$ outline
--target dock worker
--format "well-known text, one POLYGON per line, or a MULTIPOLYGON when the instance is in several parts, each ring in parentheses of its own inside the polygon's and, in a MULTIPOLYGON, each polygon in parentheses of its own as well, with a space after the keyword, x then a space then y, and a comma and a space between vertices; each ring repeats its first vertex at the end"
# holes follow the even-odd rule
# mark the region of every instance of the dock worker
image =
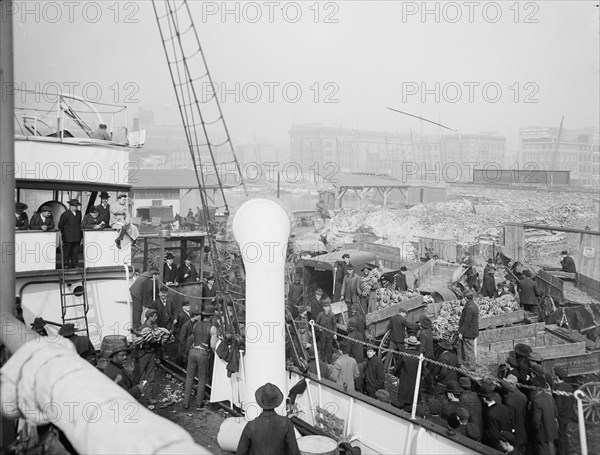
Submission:
POLYGON ((315 322, 317 326, 318 333, 317 337, 318 345, 319 358, 328 363, 332 363, 333 347, 333 341, 338 338, 335 333, 337 328, 335 316, 331 311, 331 302, 328 298, 323 301, 323 309, 317 317, 315 322), (325 329, 321 329, 322 326, 325 329))
POLYGON ((459 368, 459 361, 457 355, 456 356, 454 346, 446 340, 441 340, 438 344, 441 350, 440 354, 438 355, 437 362, 447 365, 448 366, 434 365, 432 373, 437 382, 442 384, 446 384, 450 381, 458 381, 458 372, 453 368, 459 368))
POLYGON ((405 352, 412 356, 400 355, 395 369, 393 375, 399 378, 398 385, 398 407, 407 412, 411 412, 419 363, 418 354, 419 356, 418 348, 420 344, 416 337, 410 336, 405 341, 407 348, 405 352))
POLYGON ((383 363, 380 358, 376 354, 374 346, 368 346, 367 351, 367 361, 359 367, 363 372, 363 392, 367 395, 375 399, 377 390, 384 389, 385 387, 385 375, 383 363))
POLYGON ((192 325, 190 337, 194 337, 188 355, 186 379, 185 384, 183 405, 184 409, 188 409, 190 404, 193 381, 196 376, 198 377, 198 383, 196 399, 198 409, 203 407, 205 403, 204 399, 207 376, 209 365, 210 353, 215 349, 217 342, 217 328, 212 324, 211 319, 215 313, 215 307, 207 303, 200 312, 197 307, 192 312, 192 316, 187 324, 192 325))
POLYGON ((168 298, 168 287, 162 286, 159 292, 159 298, 152 302, 151 309, 154 309, 157 313, 157 319, 156 323, 158 327, 162 327, 170 331, 174 330, 173 329, 173 323, 175 315, 174 314, 172 302, 168 298))
POLYGON ((216 301, 217 289, 215 283, 215 276, 208 276, 202 290, 202 305, 215 305, 216 301))
POLYGON ((404 292, 408 290, 407 282, 406 277, 407 267, 403 266, 402 265, 398 274, 394 275, 395 282, 394 286, 395 290, 402 292, 404 292))
MULTIPOLYGON (((139 383, 142 378, 147 380, 147 387, 148 403, 152 405, 158 402, 152 395, 155 376, 157 357, 160 347, 160 342, 144 341, 136 347, 133 354, 134 360, 134 367, 132 375, 132 379, 134 383, 139 383)), ((158 317, 156 309, 148 309, 145 314, 145 321, 142 325, 139 331, 132 330, 136 335, 141 336, 142 331, 146 328, 153 330, 158 328, 156 323, 158 317)))
POLYGON ((523 273, 524 278, 518 281, 517 287, 519 292, 520 303, 525 310, 530 312, 537 313, 538 311, 539 300, 538 299, 542 294, 535 281, 531 279, 531 272, 526 269, 523 273))
POLYGON ((296 274, 293 279, 293 282, 289 284, 288 299, 287 305, 291 307, 295 307, 297 312, 300 313, 304 312, 306 309, 304 306, 303 285, 301 282, 300 276, 296 274))
POLYGON ((29 224, 29 229, 34 230, 51 231, 55 229, 55 225, 51 210, 49 206, 45 205, 40 208, 39 212, 33 215, 29 224))
POLYGON ((333 366, 331 374, 331 379, 339 385, 346 391, 355 391, 355 382, 359 377, 359 371, 357 362, 353 357, 349 356, 350 348, 349 344, 346 340, 340 343, 341 355, 336 360, 333 366))
POLYGON ((79 246, 82 239, 81 223, 82 219, 81 211, 77 208, 82 204, 76 199, 72 199, 68 201, 69 209, 61 215, 58 225, 58 229, 62 231, 63 251, 64 256, 63 258, 66 268, 74 268, 78 267, 79 246))
POLYGON ((100 221, 104 221, 104 227, 108 227, 110 224, 110 217, 111 219, 110 210, 110 205, 108 201, 110 197, 107 192, 104 191, 100 193, 100 197, 101 203, 96 206, 99 215, 100 221))
POLYGON ((105 227, 104 221, 101 221, 97 207, 92 207, 89 213, 84 216, 81 225, 81 230, 99 230, 105 227))
POLYGON ((483 432, 483 425, 482 404, 478 395, 471 390, 472 384, 470 378, 466 377, 461 377, 459 380, 459 384, 463 391, 460 395, 459 399, 461 406, 467 409, 469 413, 468 421, 473 424, 478 428, 479 432, 483 432))
POLYGON ((502 385, 507 391, 504 401, 507 408, 509 409, 515 431, 516 442, 515 449, 522 455, 526 454, 528 438, 526 426, 527 408, 528 403, 526 395, 517 388, 518 378, 514 375, 510 374, 506 378, 501 380, 502 385))
POLYGON ((316 319, 317 315, 322 311, 322 305, 323 291, 321 288, 317 288, 314 295, 311 299, 310 302, 308 320, 312 320, 316 319))
MULTIPOLYGON (((568 422, 577 418, 574 411, 575 398, 571 395, 562 395, 556 394, 554 398, 557 411, 558 432, 557 455, 566 455, 570 454, 568 436, 568 422)), ((554 372, 556 376, 556 390, 559 391, 573 394, 574 390, 573 386, 565 381, 568 375, 568 371, 561 367, 555 367, 554 372)))
POLYGON ((561 253, 562 260, 560 261, 562 269, 563 272, 568 273, 577 273, 575 263, 572 257, 567 254, 569 253, 565 250, 564 249, 561 253))
POLYGON ((531 399, 531 411, 530 415, 533 432, 532 431, 533 453, 536 455, 555 454, 555 442, 558 436, 557 410, 546 379, 541 375, 536 375, 533 379, 533 385, 539 389, 532 390, 531 399))
MULTIPOLYGON (((407 333, 407 329, 414 329, 416 328, 415 324, 411 323, 406 319, 407 313, 406 308, 401 308, 398 313, 392 316, 389 321, 387 329, 389 332, 389 350, 404 351, 405 349, 405 341, 407 333)), ((390 363, 392 359, 393 355, 390 351, 386 356, 384 367, 385 367, 386 371, 390 368, 390 363)))
POLYGON ((24 203, 20 202, 15 202, 16 230, 27 230, 29 226, 29 219, 27 213, 24 211, 28 209, 28 205, 24 203))
POLYGON ((110 135, 107 131, 107 125, 105 124, 99 124, 99 125, 98 129, 93 132, 91 136, 92 139, 104 140, 108 141, 112 141, 112 139, 110 135))
POLYGON ((115 346, 115 348, 109 353, 109 361, 104 370, 104 374, 110 378, 114 382, 129 392, 134 398, 139 399, 144 390, 145 383, 135 384, 131 377, 125 369, 125 364, 127 360, 130 349, 125 342, 121 342, 115 346))
MULTIPOLYGON (((316 360, 315 349, 312 345, 307 348, 308 366, 308 370, 315 375, 317 375, 317 366, 316 360)), ((319 360, 319 368, 322 379, 330 379, 329 369, 332 368, 320 359, 319 360)))
POLYGON ((476 369, 475 347, 476 339, 479 333, 479 309, 475 301, 472 293, 468 292, 466 296, 467 302, 461 313, 458 330, 459 332, 459 344, 458 357, 459 361, 464 368, 471 370, 476 369))
POLYGON ((489 258, 483 272, 483 281, 482 285, 481 294, 484 297, 493 297, 496 291, 495 278, 495 273, 496 269, 494 265, 493 260, 489 258))
POLYGON ((142 323, 141 318, 144 307, 149 309, 154 299, 154 295, 158 293, 157 278, 159 274, 159 269, 153 266, 150 270, 143 272, 134 282, 129 289, 132 299, 132 318, 134 329, 137 329, 142 323))
POLYGON ((83 358, 93 365, 96 365, 96 355, 95 350, 88 336, 84 335, 77 335, 75 327, 73 323, 66 323, 59 329, 59 334, 73 343, 79 356, 83 358))
POLYGON ((115 243, 120 250, 121 246, 121 242, 126 235, 128 235, 134 244, 139 235, 137 227, 131 223, 131 218, 129 209, 127 203, 127 194, 121 192, 118 196, 117 204, 110 207, 110 224, 112 228, 118 231, 118 235, 115 241, 115 243))
POLYGON ((354 273, 354 267, 352 264, 348 264, 346 268, 347 274, 344 278, 341 291, 340 300, 344 300, 349 307, 354 304, 361 305, 361 278, 354 273))
POLYGON ((502 451, 500 443, 500 431, 506 431, 512 433, 513 429, 512 427, 510 413, 507 407, 496 401, 493 388, 487 384, 482 384, 479 394, 482 399, 484 410, 484 432, 482 442, 492 448, 502 451))
POLYGON ((275 384, 267 383, 256 390, 255 395, 256 403, 264 410, 259 416, 244 427, 237 449, 236 455, 283 455, 300 455, 293 424, 288 418, 277 414, 274 410, 283 402, 283 394, 275 384))

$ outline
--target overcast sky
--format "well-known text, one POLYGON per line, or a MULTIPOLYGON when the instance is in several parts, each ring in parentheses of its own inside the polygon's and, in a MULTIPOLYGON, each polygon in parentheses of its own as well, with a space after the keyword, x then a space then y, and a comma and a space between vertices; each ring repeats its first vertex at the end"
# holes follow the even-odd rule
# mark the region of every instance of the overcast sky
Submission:
MULTIPOLYGON (((438 128, 385 109, 392 107, 442 123, 463 132, 495 131, 514 139, 520 126, 558 126, 563 114, 567 129, 599 125, 599 15, 597 1, 487 2, 426 2, 431 14, 422 15, 423 2, 370 1, 312 2, 251 2, 227 2, 228 8, 239 13, 222 16, 223 2, 191 2, 191 9, 214 81, 233 92, 239 82, 239 101, 231 93, 221 105, 234 138, 287 143, 291 124, 312 123, 388 131, 438 133, 438 128), (273 103, 266 83, 273 85, 273 103), (254 87, 263 87, 259 98, 254 87), (430 90, 423 100, 422 89, 430 90), (303 90, 298 97, 295 88, 303 90)), ((102 101, 127 103, 133 117, 140 106, 154 110, 158 124, 178 124, 179 115, 151 2, 26 2, 18 2, 14 18, 15 80, 30 89, 53 82, 66 89, 76 83, 75 93, 79 95, 84 84, 102 88, 102 101)))

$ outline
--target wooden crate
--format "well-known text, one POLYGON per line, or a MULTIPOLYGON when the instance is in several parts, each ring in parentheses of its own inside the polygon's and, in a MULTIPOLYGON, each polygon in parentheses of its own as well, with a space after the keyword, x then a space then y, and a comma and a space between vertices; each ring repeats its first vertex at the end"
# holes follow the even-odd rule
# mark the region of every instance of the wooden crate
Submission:
POLYGON ((407 310, 407 320, 410 322, 416 322, 421 315, 425 313, 426 305, 424 304, 422 296, 417 296, 394 305, 389 306, 366 315, 366 324, 371 335, 377 338, 385 334, 388 324, 390 318, 402 309, 407 310))
POLYGON ((561 367, 565 369, 569 377, 588 374, 596 374, 600 373, 600 351, 595 351, 580 355, 562 358, 557 358, 543 361, 542 366, 546 372, 552 373, 555 367, 561 367))
POLYGON ((551 296, 555 303, 561 303, 564 301, 563 286, 563 281, 547 272, 543 270, 539 270, 535 278, 536 283, 540 291, 551 296))
POLYGON ((479 319, 479 329, 482 330, 488 328, 503 326, 520 322, 525 319, 525 313, 523 310, 519 310, 513 312, 500 315, 491 316, 483 317, 479 319))

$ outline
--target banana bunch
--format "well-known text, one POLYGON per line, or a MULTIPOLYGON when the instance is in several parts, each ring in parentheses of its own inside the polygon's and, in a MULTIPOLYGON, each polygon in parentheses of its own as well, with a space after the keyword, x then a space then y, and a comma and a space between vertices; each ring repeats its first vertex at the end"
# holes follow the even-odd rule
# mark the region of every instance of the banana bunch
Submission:
POLYGON ((171 335, 170 331, 165 328, 160 327, 154 328, 149 327, 145 327, 139 332, 139 336, 135 337, 133 341, 133 345, 165 344, 169 339, 171 335))

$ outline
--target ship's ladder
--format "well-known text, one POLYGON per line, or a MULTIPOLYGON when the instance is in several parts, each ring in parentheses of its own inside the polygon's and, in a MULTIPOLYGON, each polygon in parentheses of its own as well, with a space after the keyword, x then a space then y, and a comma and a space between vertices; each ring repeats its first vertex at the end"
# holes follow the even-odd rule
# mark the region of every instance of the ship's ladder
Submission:
POLYGON ((207 229, 211 260, 213 264, 218 296, 224 297, 220 301, 226 331, 240 332, 236 313, 231 296, 225 292, 226 287, 223 275, 223 267, 215 237, 220 230, 218 221, 209 214, 209 202, 211 198, 207 191, 207 187, 218 187, 223 204, 224 215, 229 216, 229 208, 223 187, 242 186, 247 196, 244 179, 223 114, 219 100, 219 88, 213 82, 187 0, 153 0, 153 6, 168 66, 176 96, 200 194, 204 223, 207 229), (227 303, 231 303, 233 316, 231 319, 227 303))
POLYGON ((78 267, 67 272, 65 268, 63 242, 61 237, 60 243, 61 255, 61 271, 59 277, 59 286, 61 302, 61 316, 63 324, 72 323, 76 326, 76 332, 84 332, 89 339, 88 310, 89 312, 88 292, 86 266, 78 267), (79 287, 73 285, 80 282, 82 289, 76 289, 79 287))

